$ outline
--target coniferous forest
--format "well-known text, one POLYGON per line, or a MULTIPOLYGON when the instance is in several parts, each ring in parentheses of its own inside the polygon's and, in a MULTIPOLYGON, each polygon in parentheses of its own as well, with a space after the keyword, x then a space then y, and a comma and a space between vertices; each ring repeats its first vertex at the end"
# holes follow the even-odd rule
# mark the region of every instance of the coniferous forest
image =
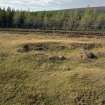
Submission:
POLYGON ((7 9, 0 9, 0 28, 23 28, 40 29, 53 30, 57 29, 55 30, 104 30, 105 28, 105 10, 101 11, 103 10, 97 11, 99 10, 95 8, 91 8, 77 9, 66 10, 54 11, 41 11, 37 12, 27 11, 22 11, 14 10, 8 7, 7 9))

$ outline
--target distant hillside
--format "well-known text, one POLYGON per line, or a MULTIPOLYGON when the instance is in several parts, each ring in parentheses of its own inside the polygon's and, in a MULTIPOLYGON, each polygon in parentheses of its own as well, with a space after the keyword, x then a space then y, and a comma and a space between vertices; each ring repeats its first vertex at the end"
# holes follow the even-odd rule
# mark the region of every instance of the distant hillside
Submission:
MULTIPOLYGON (((66 12, 77 11, 79 11, 84 12, 87 8, 94 9, 98 12, 105 12, 105 6, 101 6, 99 7, 92 7, 80 8, 74 8, 68 9, 56 10, 51 10, 45 12, 66 12)), ((39 12, 44 12, 46 11, 36 11, 39 12)))
POLYGON ((105 6, 100 6, 102 7, 92 7, 80 8, 67 9, 61 10, 56 10, 59 11, 84 11, 88 8, 94 9, 99 12, 105 12, 105 6))

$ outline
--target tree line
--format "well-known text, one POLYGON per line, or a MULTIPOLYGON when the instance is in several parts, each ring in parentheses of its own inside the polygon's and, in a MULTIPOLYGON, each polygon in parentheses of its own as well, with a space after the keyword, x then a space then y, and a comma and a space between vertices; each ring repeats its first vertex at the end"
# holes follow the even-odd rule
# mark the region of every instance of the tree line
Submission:
POLYGON ((44 11, 38 12, 22 11, 14 10, 8 7, 7 9, 0 9, 0 28, 26 28, 37 29, 54 30, 104 30, 105 28, 105 11, 98 12, 97 10, 93 8, 89 8, 89 7, 85 9, 81 10, 76 9, 74 10, 53 11, 44 11))

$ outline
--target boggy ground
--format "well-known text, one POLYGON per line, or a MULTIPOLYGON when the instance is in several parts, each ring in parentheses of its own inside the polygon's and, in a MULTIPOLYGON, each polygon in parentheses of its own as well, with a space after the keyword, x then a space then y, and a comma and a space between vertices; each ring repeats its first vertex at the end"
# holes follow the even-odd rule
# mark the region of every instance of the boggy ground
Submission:
POLYGON ((90 38, 84 37, 71 37, 49 34, 42 34, 28 33, 24 33, 0 32, 0 105, 105 105, 105 38, 97 37, 90 38), (81 53, 83 50, 88 51, 93 53, 97 58, 84 58, 86 59, 81 58, 81 53))

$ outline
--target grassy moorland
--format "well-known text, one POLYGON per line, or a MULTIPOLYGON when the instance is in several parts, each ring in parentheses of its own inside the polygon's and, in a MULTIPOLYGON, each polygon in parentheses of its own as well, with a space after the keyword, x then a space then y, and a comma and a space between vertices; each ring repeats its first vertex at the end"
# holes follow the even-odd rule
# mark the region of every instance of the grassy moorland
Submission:
POLYGON ((30 33, 0 32, 0 105, 105 105, 105 38, 97 37, 88 38, 86 37, 77 37, 79 38, 56 35, 40 34, 30 33), (86 56, 84 52, 91 52, 97 57, 90 57, 86 56))

